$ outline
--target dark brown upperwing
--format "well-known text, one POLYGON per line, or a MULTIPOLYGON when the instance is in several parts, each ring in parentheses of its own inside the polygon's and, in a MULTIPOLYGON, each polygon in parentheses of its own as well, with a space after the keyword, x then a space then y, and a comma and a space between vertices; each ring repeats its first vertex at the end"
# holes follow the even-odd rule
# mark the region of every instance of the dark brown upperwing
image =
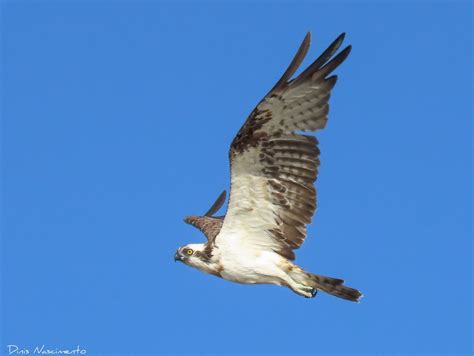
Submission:
POLYGON ((199 229, 207 238, 209 244, 212 244, 215 238, 219 233, 221 229, 223 223, 224 217, 212 217, 222 206, 225 201, 226 197, 226 191, 224 190, 219 196, 214 203, 206 213, 202 216, 189 216, 184 219, 185 222, 199 229))
POLYGON ((219 233, 221 229, 224 219, 223 217, 196 216, 188 216, 183 220, 187 223, 199 229, 207 238, 209 244, 212 244, 219 233))

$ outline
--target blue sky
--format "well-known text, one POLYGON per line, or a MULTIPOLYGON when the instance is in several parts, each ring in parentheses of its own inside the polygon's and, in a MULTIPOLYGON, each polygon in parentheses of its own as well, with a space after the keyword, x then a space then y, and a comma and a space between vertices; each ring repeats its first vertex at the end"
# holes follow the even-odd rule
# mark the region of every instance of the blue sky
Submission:
POLYGON ((90 355, 205 354, 368 354, 469 354, 472 350, 472 252, 471 197, 472 6, 467 2, 408 3, 280 2, 187 3, 153 2, 2 2, 2 62, 2 355, 10 343, 27 349, 44 344, 52 348, 82 346, 90 355), (336 71, 340 78, 332 96, 328 128, 319 134, 322 164, 318 181, 319 207, 305 244, 297 253, 297 262, 309 271, 346 279, 347 283, 362 290, 366 297, 357 305, 320 293, 316 299, 304 299, 281 287, 236 285, 172 262, 176 247, 191 242, 203 242, 204 236, 181 220, 186 215, 203 213, 229 182, 228 145, 252 108, 280 77, 307 31, 312 31, 313 43, 304 65, 308 65, 340 32, 347 32, 346 43, 354 45, 349 59, 336 71))

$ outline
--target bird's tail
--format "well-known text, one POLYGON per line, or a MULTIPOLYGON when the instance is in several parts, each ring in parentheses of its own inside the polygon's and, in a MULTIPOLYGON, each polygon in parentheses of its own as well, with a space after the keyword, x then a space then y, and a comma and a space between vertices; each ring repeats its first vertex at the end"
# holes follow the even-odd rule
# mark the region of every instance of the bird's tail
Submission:
POLYGON ((290 273, 290 277, 298 283, 300 283, 315 289, 316 290, 320 290, 327 293, 343 299, 349 300, 354 302, 358 302, 362 295, 359 290, 343 285, 344 280, 335 278, 318 275, 307 272, 302 270, 298 268, 294 268, 290 273))
POLYGON ((328 277, 307 273, 309 275, 308 282, 312 287, 337 297, 356 302, 358 302, 362 295, 358 290, 344 285, 343 286, 344 280, 328 277))

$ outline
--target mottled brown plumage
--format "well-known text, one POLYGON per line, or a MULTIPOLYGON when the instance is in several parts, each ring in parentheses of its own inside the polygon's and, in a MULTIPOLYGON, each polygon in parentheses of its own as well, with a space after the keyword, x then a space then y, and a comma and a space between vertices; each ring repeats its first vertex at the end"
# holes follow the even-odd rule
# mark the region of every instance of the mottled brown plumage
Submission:
POLYGON ((209 243, 212 243, 220 231, 223 223, 223 217, 196 216, 188 216, 183 220, 187 223, 199 229, 207 238, 209 243))
POLYGON ((199 229, 207 237, 208 241, 208 245, 211 246, 215 238, 219 233, 223 223, 224 216, 218 217, 212 216, 221 208, 225 201, 226 197, 226 191, 224 190, 209 209, 203 216, 189 216, 185 217, 184 221, 189 224, 199 229))

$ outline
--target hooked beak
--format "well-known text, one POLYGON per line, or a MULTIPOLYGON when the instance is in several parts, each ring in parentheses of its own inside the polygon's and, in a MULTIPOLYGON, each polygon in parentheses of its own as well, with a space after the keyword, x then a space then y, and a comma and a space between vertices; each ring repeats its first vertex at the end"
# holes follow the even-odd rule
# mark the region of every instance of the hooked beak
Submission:
POLYGON ((174 256, 175 263, 177 261, 182 261, 182 257, 177 251, 174 256))

